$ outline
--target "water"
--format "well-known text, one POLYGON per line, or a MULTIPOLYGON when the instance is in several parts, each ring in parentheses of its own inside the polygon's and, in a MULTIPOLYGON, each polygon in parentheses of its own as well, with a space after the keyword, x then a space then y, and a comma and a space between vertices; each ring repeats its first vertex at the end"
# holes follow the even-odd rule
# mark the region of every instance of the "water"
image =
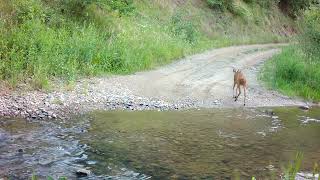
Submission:
POLYGON ((81 133, 85 132, 85 125, 81 123, 76 126, 68 126, 67 122, 59 121, 54 122, 36 121, 29 121, 22 119, 0 119, 0 178, 17 179, 30 179, 32 174, 36 174, 39 178, 44 179, 49 175, 55 178, 66 176, 72 179, 76 178, 74 171, 82 167, 82 157, 75 155, 82 151, 82 145, 74 137, 81 133))
POLYGON ((94 112, 92 123, 88 133, 82 138, 82 142, 93 148, 88 152, 90 158, 98 162, 92 166, 95 172, 99 174, 110 174, 114 166, 126 167, 140 173, 159 179, 228 179, 238 175, 247 179, 252 176, 260 178, 268 178, 272 173, 279 175, 282 166, 286 166, 289 161, 293 159, 298 150, 304 152, 303 170, 308 171, 312 170, 314 163, 320 161, 320 123, 313 121, 305 122, 306 119, 320 119, 320 109, 314 109, 308 112, 301 111, 297 108, 275 108, 273 113, 267 113, 262 109, 230 109, 171 112, 94 112))
POLYGON ((16 119, 0 119, 0 177, 24 178, 34 172, 42 177, 49 175, 56 177, 66 176, 72 179, 76 178, 75 172, 77 168, 90 168, 94 173, 88 177, 94 179, 104 178, 117 179, 229 179, 239 175, 243 180, 254 176, 260 179, 266 179, 273 175, 277 177, 281 174, 283 166, 293 159, 298 150, 304 153, 301 172, 311 172, 315 163, 320 164, 320 109, 314 108, 309 111, 303 111, 297 108, 287 108, 259 109, 218 109, 196 110, 164 112, 127 112, 123 111, 103 112, 94 112, 88 115, 73 118, 73 120, 66 122, 32 122, 16 119), (18 151, 23 148, 23 152, 18 151))

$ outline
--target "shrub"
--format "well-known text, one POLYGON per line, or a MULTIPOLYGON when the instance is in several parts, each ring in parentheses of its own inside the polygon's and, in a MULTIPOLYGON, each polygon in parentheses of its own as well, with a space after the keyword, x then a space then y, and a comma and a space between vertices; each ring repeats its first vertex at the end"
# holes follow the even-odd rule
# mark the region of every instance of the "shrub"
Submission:
POLYGON ((226 7, 226 3, 225 5, 226 1, 224 0, 207 0, 207 4, 211 7, 217 9, 224 10, 226 7))
POLYGON ((28 1, 24 0, 14 0, 16 1, 12 1, 15 11, 15 17, 19 24, 27 20, 36 19, 36 18, 41 19, 43 20, 45 16, 45 12, 43 8, 42 4, 40 0, 32 0, 28 1))
POLYGON ((297 17, 299 15, 306 9, 310 6, 310 4, 314 2, 314 0, 280 0, 279 5, 282 10, 288 14, 293 17, 297 17))
POLYGON ((251 11, 250 7, 247 6, 246 3, 245 3, 240 0, 234 0, 228 7, 229 11, 233 13, 235 15, 237 15, 247 20, 253 18, 253 15, 251 11))
POLYGON ((104 41, 105 37, 97 32, 93 26, 83 27, 75 26, 71 29, 70 28, 56 29, 46 27, 40 20, 28 20, 19 27, 13 30, 4 43, 0 51, 3 52, 1 59, 2 59, 1 63, 4 68, 0 69, 0 73, 3 79, 9 79, 14 85, 20 80, 30 77, 34 80, 33 82, 35 87, 39 88, 46 85, 49 77, 53 76, 66 78, 68 80, 74 80, 77 74, 86 75, 96 74, 102 70, 110 70, 113 66, 112 62, 108 62, 108 51, 104 41))
POLYGON ((120 14, 121 15, 127 15, 131 14, 134 10, 135 8, 133 4, 133 0, 108 0, 104 2, 108 5, 114 10, 118 11, 120 14))
POLYGON ((306 54, 310 57, 308 58, 316 59, 320 60, 320 8, 318 7, 312 7, 312 8, 308 10, 305 12, 302 24, 303 30, 302 34, 300 38, 300 41, 306 54))
POLYGON ((184 19, 182 14, 183 13, 179 12, 172 16, 171 21, 172 25, 171 29, 175 36, 177 36, 191 44, 195 43, 196 42, 198 37, 198 33, 195 25, 190 20, 184 19))
POLYGON ((320 101, 320 63, 310 63, 304 60, 308 59, 301 50, 296 46, 290 46, 292 47, 285 48, 281 54, 275 56, 270 62, 266 64, 262 72, 262 79, 266 81, 272 88, 277 88, 289 95, 300 96, 309 99, 316 100, 320 101))

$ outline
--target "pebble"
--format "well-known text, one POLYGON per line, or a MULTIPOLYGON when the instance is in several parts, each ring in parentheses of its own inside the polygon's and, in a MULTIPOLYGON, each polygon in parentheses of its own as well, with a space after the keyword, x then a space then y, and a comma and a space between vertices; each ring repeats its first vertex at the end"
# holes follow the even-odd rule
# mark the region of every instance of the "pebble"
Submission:
MULTIPOLYGON (((94 110, 115 110, 115 109, 136 111, 137 110, 156 110, 160 111, 171 110, 177 110, 185 108, 197 108, 194 103, 195 101, 188 99, 182 101, 178 103, 171 103, 161 100, 153 98, 146 98, 132 95, 130 91, 120 86, 114 85, 105 88, 105 83, 95 83, 94 86, 90 86, 88 92, 92 92, 89 94, 82 94, 83 90, 81 84, 76 86, 74 90, 68 91, 63 91, 43 92, 35 91, 27 92, 23 95, 19 92, 13 92, 10 94, 0 96, 0 115, 7 117, 20 117, 30 119, 64 119, 68 118, 70 114, 88 112, 94 110), (104 87, 99 87, 100 84, 104 87)), ((219 104, 219 100, 215 103, 219 104)))
POLYGON ((78 169, 76 172, 76 174, 78 178, 83 177, 89 176, 91 173, 91 171, 86 169, 78 169))
POLYGON ((309 110, 311 108, 307 105, 303 105, 305 106, 299 106, 300 109, 305 110, 309 110))
POLYGON ((94 161, 87 161, 86 164, 90 165, 94 165, 98 162, 94 161))

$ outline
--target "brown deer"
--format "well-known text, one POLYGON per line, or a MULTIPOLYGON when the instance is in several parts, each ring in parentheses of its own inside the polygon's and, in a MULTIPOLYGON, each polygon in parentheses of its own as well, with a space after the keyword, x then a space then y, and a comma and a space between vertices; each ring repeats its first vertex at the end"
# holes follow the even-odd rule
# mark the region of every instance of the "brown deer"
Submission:
POLYGON ((241 71, 242 70, 239 70, 233 69, 234 74, 234 78, 233 93, 234 95, 234 89, 237 84, 236 91, 236 92, 235 96, 232 97, 236 99, 234 100, 237 101, 239 96, 240 96, 241 92, 241 88, 240 88, 242 85, 244 92, 244 106, 246 105, 245 100, 246 102, 246 95, 247 81, 244 75, 241 71), (237 91, 239 90, 239 92, 237 95, 237 91))

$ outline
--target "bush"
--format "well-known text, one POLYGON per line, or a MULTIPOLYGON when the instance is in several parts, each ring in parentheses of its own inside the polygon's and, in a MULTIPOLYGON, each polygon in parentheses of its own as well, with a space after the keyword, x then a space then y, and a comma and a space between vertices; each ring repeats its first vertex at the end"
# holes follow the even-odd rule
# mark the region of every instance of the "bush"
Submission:
POLYGON ((247 6, 246 3, 245 3, 240 0, 234 0, 228 7, 229 11, 233 13, 233 14, 241 17, 247 20, 253 18, 253 15, 251 11, 250 7, 247 6))
POLYGON ((226 1, 224 0, 207 0, 207 5, 208 3, 209 7, 217 9, 224 10, 226 7, 226 3, 225 5, 226 1))
POLYGON ((127 15, 131 14, 134 10, 135 8, 133 4, 133 0, 108 0, 104 3, 108 5, 112 8, 112 9, 117 11, 122 15, 127 15))
POLYGON ((177 12, 171 19, 172 26, 171 28, 174 35, 186 41, 191 44, 195 43, 196 42, 198 37, 198 33, 195 25, 189 20, 183 18, 183 14, 181 12, 177 12))
POLYGON ((267 84, 273 88, 276 88, 289 95, 298 96, 305 97, 303 98, 320 101, 320 63, 314 63, 310 64, 309 62, 305 61, 307 58, 302 51, 301 52, 297 46, 290 46, 292 47, 285 48, 281 54, 277 55, 270 61, 266 64, 262 72, 262 79, 267 82, 267 84))
POLYGON ((29 77, 33 78, 33 83, 35 87, 40 88, 46 85, 50 76, 60 77, 64 77, 68 80, 74 80, 77 74, 86 75, 97 74, 99 71, 112 69, 114 65, 108 61, 108 53, 104 39, 107 39, 102 35, 98 34, 94 27, 90 26, 81 28, 76 26, 72 29, 67 29, 67 28, 56 30, 45 26, 38 20, 29 20, 11 32, 10 36, 2 42, 3 45, 0 51, 3 52, 1 59, 2 59, 1 63, 4 68, 0 68, 0 73, 3 79, 9 79, 13 85, 19 81, 29 77))
POLYGON ((249 0, 245 1, 245 2, 241 0, 229 0, 231 1, 225 0, 207 0, 207 3, 210 7, 224 11, 227 10, 233 14, 242 18, 246 20, 251 19, 252 19, 253 15, 251 11, 250 7, 248 7, 247 3, 251 3, 254 1, 249 0))
MULTIPOLYGON (((31 82, 36 89, 48 86, 49 80, 56 77, 68 81, 72 81, 81 76, 88 76, 106 73, 127 73, 149 69, 157 65, 168 63, 183 56, 210 48, 237 44, 263 42, 270 42, 271 38, 264 36, 272 31, 266 33, 259 29, 251 33, 243 22, 236 20, 226 12, 227 21, 219 11, 220 18, 214 12, 208 16, 207 9, 186 3, 184 10, 180 10, 175 15, 168 9, 158 8, 157 3, 150 1, 114 0, 0 0, 0 80, 9 81, 13 86, 21 82, 31 82), (141 13, 135 13, 137 7, 141 13)), ((232 1, 222 0, 212 0, 213 5, 223 5, 223 11, 228 9, 232 1)), ((251 6, 241 1, 244 7, 250 10, 251 6)), ((248 16, 247 12, 238 14, 248 16)))
POLYGON ((45 15, 44 7, 42 6, 42 2, 39 0, 32 0, 28 1, 22 0, 16 0, 12 2, 15 10, 15 17, 18 23, 21 23, 27 20, 36 19, 44 19, 45 15))
POLYGON ((308 10, 305 12, 302 24, 303 30, 302 34, 300 38, 300 41, 306 54, 310 57, 308 58, 316 59, 320 60, 320 8, 318 7, 312 7, 312 8, 308 10))
POLYGON ((279 5, 282 10, 288 14, 293 17, 297 17, 299 15, 306 9, 310 6, 311 3, 315 2, 315 0, 280 0, 279 5))

